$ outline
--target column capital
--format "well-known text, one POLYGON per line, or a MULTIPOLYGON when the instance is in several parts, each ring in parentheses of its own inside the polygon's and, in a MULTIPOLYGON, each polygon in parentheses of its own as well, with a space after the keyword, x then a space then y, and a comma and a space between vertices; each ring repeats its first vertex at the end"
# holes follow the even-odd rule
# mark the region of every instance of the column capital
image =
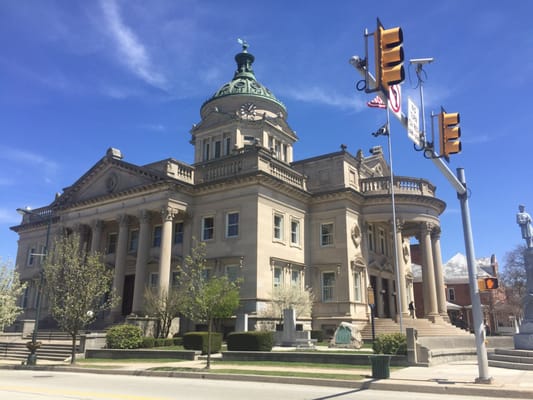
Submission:
POLYGON ((101 230, 105 226, 105 222, 103 220, 99 219, 95 219, 91 221, 91 227, 94 229, 101 230))
POLYGON ((435 226, 432 231, 431 234, 432 238, 436 240, 439 240, 441 235, 441 230, 440 226, 435 226))
POLYGON ((120 227, 126 227, 129 225, 130 221, 130 216, 127 214, 122 214, 117 217, 117 218, 120 227))
POLYGON ((422 235, 423 234, 431 234, 432 231, 435 225, 429 222, 422 222, 420 225, 422 235))
POLYGON ((163 221, 163 222, 172 221, 177 214, 178 212, 178 210, 169 206, 168 206, 161 208, 161 214, 163 221))
POLYGON ((151 222, 152 214, 149 210, 144 209, 140 211, 138 215, 139 223, 142 224, 150 223, 151 222))

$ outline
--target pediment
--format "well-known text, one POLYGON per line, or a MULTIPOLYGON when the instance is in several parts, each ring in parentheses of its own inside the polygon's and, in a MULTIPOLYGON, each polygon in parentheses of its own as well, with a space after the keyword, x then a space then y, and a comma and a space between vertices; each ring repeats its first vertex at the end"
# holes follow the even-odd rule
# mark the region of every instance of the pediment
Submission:
POLYGON ((109 196, 141 189, 144 186, 152 184, 163 179, 162 177, 142 167, 116 160, 103 159, 87 172, 71 186, 64 190, 64 194, 60 197, 62 206, 99 199, 109 196))

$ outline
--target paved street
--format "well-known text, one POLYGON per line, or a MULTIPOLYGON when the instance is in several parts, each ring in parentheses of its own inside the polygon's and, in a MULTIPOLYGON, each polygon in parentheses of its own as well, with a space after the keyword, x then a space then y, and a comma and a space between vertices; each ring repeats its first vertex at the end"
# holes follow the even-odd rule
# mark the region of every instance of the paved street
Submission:
MULTIPOLYGON (((285 384, 196 379, 135 376, 127 376, 108 374, 75 373, 47 371, 3 370, 0 376, 0 398, 12 400, 58 400, 67 399, 90 400, 173 400, 179 399, 194 400, 239 400, 244 399, 262 400, 281 399, 300 400, 316 400, 381 399, 393 396, 397 400, 437 400, 452 397, 448 395, 439 395, 424 393, 401 392, 285 384)), ((452 395, 454 400, 467 400, 486 399, 486 397, 452 395)))

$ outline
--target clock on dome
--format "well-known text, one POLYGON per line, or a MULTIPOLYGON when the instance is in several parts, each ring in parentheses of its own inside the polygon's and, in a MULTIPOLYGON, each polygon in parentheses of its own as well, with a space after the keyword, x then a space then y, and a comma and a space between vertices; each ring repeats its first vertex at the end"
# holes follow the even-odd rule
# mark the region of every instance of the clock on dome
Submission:
POLYGON ((255 104, 250 102, 248 102, 241 105, 239 110, 239 114, 244 118, 249 118, 251 119, 255 117, 257 108, 255 104))

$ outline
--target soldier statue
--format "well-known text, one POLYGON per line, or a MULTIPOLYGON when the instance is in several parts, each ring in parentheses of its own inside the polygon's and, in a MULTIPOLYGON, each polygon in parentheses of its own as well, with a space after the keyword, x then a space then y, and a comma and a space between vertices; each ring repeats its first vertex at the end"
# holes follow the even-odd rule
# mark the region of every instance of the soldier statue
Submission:
POLYGON ((532 221, 531 217, 525 210, 525 205, 519 205, 519 211, 516 216, 516 220, 521 229, 522 237, 526 242, 528 248, 533 248, 533 232, 532 221))

